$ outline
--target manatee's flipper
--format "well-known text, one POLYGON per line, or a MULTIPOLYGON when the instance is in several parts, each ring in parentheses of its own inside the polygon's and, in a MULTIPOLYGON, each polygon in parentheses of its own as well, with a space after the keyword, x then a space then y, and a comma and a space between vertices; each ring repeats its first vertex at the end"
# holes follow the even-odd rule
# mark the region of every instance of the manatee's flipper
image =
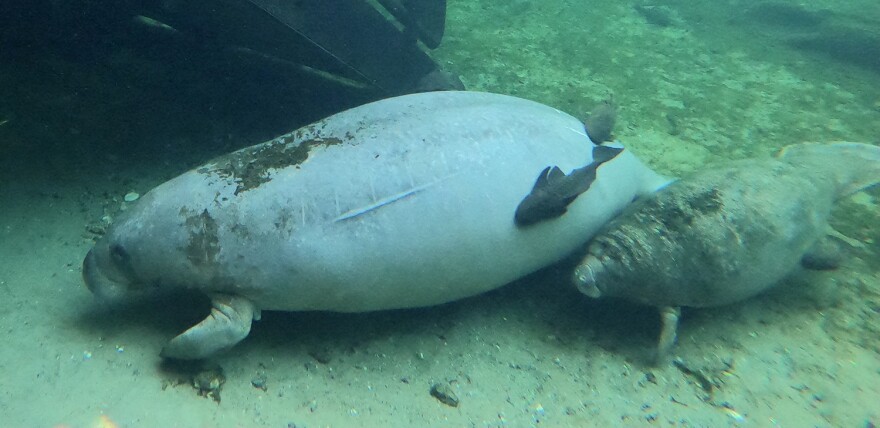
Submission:
POLYGON ((160 354, 163 358, 184 359, 203 359, 223 350, 230 348, 245 338, 249 333, 252 321, 260 315, 250 300, 232 295, 216 294, 212 296, 212 308, 210 314, 202 321, 171 340, 163 349, 160 354))
POLYGON ((557 166, 546 167, 539 175, 531 192, 521 201, 516 210, 514 218, 515 224, 519 227, 523 227, 561 216, 567 211, 567 206, 581 194, 587 191, 595 180, 598 167, 617 156, 624 148, 602 146, 594 146, 593 151, 593 161, 585 166, 574 170, 566 176, 557 166))
POLYGON ((801 264, 805 269, 820 270, 833 270, 839 267, 843 260, 843 253, 839 243, 835 241, 829 236, 825 236, 816 242, 801 259, 801 264))
POLYGON ((668 355, 677 338, 677 330, 680 313, 680 307, 660 307, 660 314, 662 326, 655 357, 655 364, 660 365, 668 355))

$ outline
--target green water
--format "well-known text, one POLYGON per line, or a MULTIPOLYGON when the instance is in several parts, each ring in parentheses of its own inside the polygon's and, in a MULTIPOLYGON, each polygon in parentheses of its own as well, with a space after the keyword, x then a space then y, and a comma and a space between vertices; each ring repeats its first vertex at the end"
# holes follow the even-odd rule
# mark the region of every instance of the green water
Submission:
MULTIPOLYGON (((216 57, 189 52, 127 29, 130 16, 96 13, 102 5, 82 3, 17 2, 3 18, 0 66, 0 306, 0 426, 182 426, 256 427, 503 426, 875 426, 880 420, 880 262, 879 193, 872 189, 840 202, 830 223, 847 238, 845 264, 835 271, 794 275, 773 291, 737 305, 684 312, 675 354, 683 363, 655 368, 646 362, 658 334, 656 310, 616 301, 591 301, 574 290, 564 267, 554 267, 490 293, 440 307, 366 314, 267 313, 244 343, 215 360, 225 375, 221 402, 200 396, 192 386, 192 369, 162 365, 156 353, 165 341, 205 316, 205 301, 193 299, 136 302, 113 310, 97 306, 81 283, 80 264, 93 240, 122 208, 127 192, 141 193, 214 156, 264 140, 366 99, 326 97, 320 92, 287 97, 286 79, 272 79, 239 63, 204 70, 199 65, 216 57), (459 397, 458 408, 441 403, 429 391, 440 383, 459 397)), ((607 98, 621 107, 614 136, 658 171, 675 177, 730 159, 769 156, 784 146, 807 141, 850 141, 880 144, 880 6, 875 0, 595 2, 568 0, 450 0, 443 43, 430 55, 472 89, 509 94, 545 103, 579 117, 607 98)))

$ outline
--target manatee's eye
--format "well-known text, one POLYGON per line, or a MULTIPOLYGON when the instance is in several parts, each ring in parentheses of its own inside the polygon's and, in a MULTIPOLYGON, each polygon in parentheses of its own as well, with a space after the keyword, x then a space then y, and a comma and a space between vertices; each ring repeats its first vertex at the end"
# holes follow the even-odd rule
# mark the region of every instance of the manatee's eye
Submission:
POLYGON ((122 245, 116 244, 112 244, 110 247, 110 256, 114 262, 120 265, 125 265, 129 262, 130 257, 122 245))
POLYGON ((122 281, 123 279, 130 289, 138 282, 136 274, 132 266, 132 260, 130 255, 123 245, 116 243, 114 243, 109 246, 109 258, 112 269, 108 269, 120 276, 122 276, 116 280, 122 281))

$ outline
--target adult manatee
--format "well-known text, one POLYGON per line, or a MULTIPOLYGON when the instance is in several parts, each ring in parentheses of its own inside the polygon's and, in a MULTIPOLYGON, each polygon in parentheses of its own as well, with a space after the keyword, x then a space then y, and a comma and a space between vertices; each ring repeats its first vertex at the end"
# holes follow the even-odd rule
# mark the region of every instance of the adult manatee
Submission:
POLYGON ((557 261, 576 249, 636 197, 654 190, 666 182, 619 145, 597 146, 590 141, 581 122, 551 107, 509 96, 472 92, 434 92, 387 99, 345 111, 275 139, 225 155, 154 188, 117 220, 84 259, 83 275, 88 288, 99 297, 112 297, 134 290, 179 287, 201 290, 212 298, 213 310, 205 320, 173 339, 161 352, 166 358, 203 359, 244 339, 261 310, 321 310, 353 312, 434 305, 488 291, 557 261))

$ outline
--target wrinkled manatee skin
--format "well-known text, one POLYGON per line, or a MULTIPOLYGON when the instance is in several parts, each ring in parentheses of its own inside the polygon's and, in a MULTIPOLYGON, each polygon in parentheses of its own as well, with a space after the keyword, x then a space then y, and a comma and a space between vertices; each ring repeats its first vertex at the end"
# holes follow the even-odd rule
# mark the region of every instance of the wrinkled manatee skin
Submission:
POLYGON ((599 289, 590 291, 593 296, 615 296, 658 307, 711 307, 739 301, 757 294, 772 286, 797 267, 805 253, 825 234, 832 205, 837 194, 830 178, 777 160, 748 160, 718 169, 709 169, 676 182, 632 205, 618 218, 608 224, 589 246, 587 263, 578 269, 581 276, 590 280, 599 289))
POLYGON ((530 192, 536 176, 549 165, 557 165, 566 173, 591 162, 592 145, 577 119, 544 105, 508 96, 471 92, 435 92, 387 99, 343 112, 273 140, 225 155, 154 188, 117 220, 86 257, 83 278, 95 295, 109 297, 137 289, 182 287, 249 298, 257 309, 361 311, 434 305, 488 291, 563 258, 578 247, 637 196, 655 189, 663 180, 627 151, 601 166, 592 188, 573 202, 565 216, 519 231, 512 220, 518 203, 530 192))

